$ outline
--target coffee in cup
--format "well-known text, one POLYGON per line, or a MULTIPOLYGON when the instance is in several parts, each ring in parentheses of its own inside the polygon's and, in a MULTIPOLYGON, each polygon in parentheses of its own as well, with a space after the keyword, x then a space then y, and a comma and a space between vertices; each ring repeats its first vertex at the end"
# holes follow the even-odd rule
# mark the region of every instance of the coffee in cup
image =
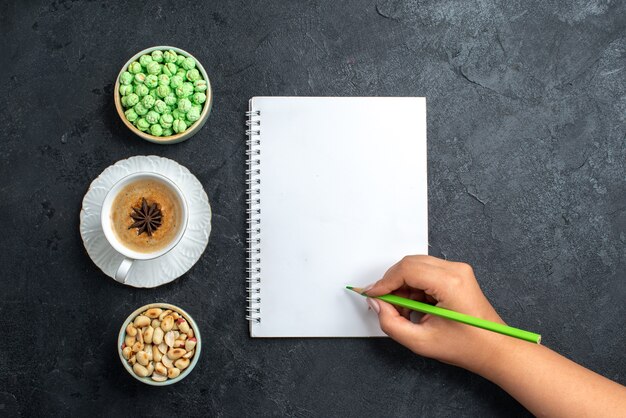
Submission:
POLYGON ((110 218, 112 228, 118 241, 127 248, 143 253, 151 253, 162 249, 168 246, 176 236, 181 227, 182 205, 174 191, 165 183, 154 178, 143 178, 130 183, 119 191, 112 204, 110 218))
POLYGON ((149 260, 163 255, 176 246, 184 234, 187 227, 188 214, 187 203, 181 190, 168 178, 157 173, 141 172, 124 177, 110 189, 104 200, 101 215, 101 223, 105 236, 113 248, 126 257, 116 271, 115 279, 124 283, 134 260, 149 260))

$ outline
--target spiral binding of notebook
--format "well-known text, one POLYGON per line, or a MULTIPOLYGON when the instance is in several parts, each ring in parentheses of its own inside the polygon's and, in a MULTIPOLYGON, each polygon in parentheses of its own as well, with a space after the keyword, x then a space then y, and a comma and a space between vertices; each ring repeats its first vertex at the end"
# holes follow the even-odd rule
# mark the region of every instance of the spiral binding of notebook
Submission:
POLYGON ((245 115, 249 118, 246 122, 247 128, 246 132, 247 138, 247 168, 246 172, 247 176, 247 235, 248 251, 247 264, 247 299, 248 305, 246 319, 252 322, 261 323, 261 309, 260 305, 261 299, 260 291, 261 277, 261 220, 260 197, 261 152, 260 147, 260 111, 248 111, 245 115))

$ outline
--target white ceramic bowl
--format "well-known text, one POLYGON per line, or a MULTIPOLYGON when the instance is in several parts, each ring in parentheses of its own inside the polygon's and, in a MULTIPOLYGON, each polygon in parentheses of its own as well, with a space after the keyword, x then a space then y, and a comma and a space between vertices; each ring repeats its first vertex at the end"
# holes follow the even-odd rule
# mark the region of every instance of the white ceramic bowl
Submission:
POLYGON ((132 132, 144 139, 151 142, 161 144, 171 144, 185 141, 194 135, 203 127, 207 120, 211 110, 213 99, 212 90, 210 80, 205 70, 198 59, 189 53, 179 48, 168 46, 155 46, 140 51, 128 60, 121 69, 115 82, 114 93, 114 98, 116 110, 122 121, 132 132), (196 62, 196 67, 200 72, 207 83, 207 89, 205 93, 207 98, 199 119, 195 122, 184 132, 164 137, 156 137, 146 132, 142 132, 126 119, 121 101, 119 90, 120 85, 119 80, 122 73, 128 68, 129 64, 145 54, 149 54, 153 51, 158 50, 164 51, 172 49, 178 54, 193 58, 196 62))
POLYGON ((177 306, 165 303, 153 303, 140 307, 128 316, 122 325, 118 336, 117 349, 119 357, 124 367, 131 376, 143 383, 154 386, 167 386, 179 382, 191 373, 197 363, 201 353, 201 337, 199 329, 192 317, 186 312, 177 306), (197 340, 194 354, 188 367, 180 373, 178 377, 161 382, 154 381, 149 377, 140 377, 135 374, 131 366, 122 354, 122 348, 126 335, 126 328, 130 322, 134 320, 136 316, 150 308, 155 308, 170 309, 177 312, 187 321, 194 332, 194 335, 197 340))

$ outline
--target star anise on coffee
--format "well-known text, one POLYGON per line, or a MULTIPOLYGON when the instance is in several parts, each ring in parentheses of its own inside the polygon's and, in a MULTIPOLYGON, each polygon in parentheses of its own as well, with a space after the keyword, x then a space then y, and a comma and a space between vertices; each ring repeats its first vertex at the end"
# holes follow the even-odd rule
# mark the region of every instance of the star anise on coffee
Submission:
POLYGON ((129 214, 134 221, 134 223, 127 229, 138 228, 137 235, 140 235, 145 232, 149 236, 161 226, 162 213, 157 204, 156 203, 148 204, 145 198, 142 198, 142 202, 140 207, 132 207, 133 213, 129 214))

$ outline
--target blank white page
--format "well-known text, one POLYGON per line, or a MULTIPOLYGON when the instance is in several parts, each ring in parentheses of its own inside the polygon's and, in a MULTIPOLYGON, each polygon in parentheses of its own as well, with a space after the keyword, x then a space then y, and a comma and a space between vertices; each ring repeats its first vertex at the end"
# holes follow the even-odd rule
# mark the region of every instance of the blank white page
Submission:
POLYGON ((251 322, 251 337, 357 337, 384 336, 374 313, 368 312, 365 298, 345 289, 345 285, 364 286, 381 278, 387 268, 407 254, 428 254, 427 202, 426 98, 253 97, 250 101, 250 111, 260 111, 259 135, 254 137, 260 139, 260 249, 259 322, 251 322))

